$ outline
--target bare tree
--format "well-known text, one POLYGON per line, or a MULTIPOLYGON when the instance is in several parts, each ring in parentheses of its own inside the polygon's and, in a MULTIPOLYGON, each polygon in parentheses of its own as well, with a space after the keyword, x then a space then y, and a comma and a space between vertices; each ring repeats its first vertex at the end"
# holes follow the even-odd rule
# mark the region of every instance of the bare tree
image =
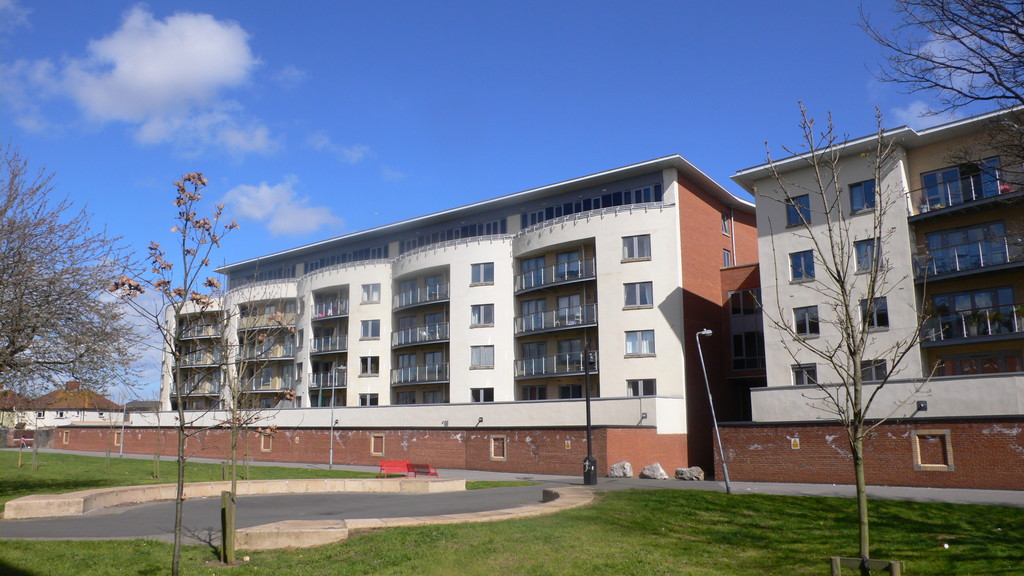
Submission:
POLYGON ((173 373, 173 394, 176 398, 177 478, 172 574, 176 576, 180 573, 180 563, 186 458, 185 446, 187 438, 200 432, 191 425, 198 416, 186 411, 185 398, 194 393, 205 383, 201 380, 185 378, 186 354, 219 354, 215 348, 189 350, 187 342, 189 335, 202 328, 206 311, 216 309, 221 283, 214 277, 205 276, 212 251, 218 247, 223 236, 238 226, 222 222, 223 206, 216 206, 211 216, 199 216, 198 211, 207 180, 199 173, 189 173, 175 183, 176 191, 175 205, 178 211, 172 231, 176 236, 177 245, 169 252, 155 242, 150 244, 148 252, 149 269, 133 276, 124 275, 108 289, 133 305, 138 313, 147 317, 160 333, 164 349, 168 351, 173 363, 170 369, 173 373), (140 302, 139 296, 150 289, 160 296, 162 308, 153 311, 140 302))
POLYGON ((105 288, 125 271, 130 257, 120 244, 121 240, 91 226, 89 213, 75 210, 71 200, 54 198, 53 174, 40 170, 33 173, 19 152, 9 147, 0 147, 0 293, 0 383, 28 395, 74 380, 102 394, 112 382, 133 386, 135 373, 132 367, 137 358, 135 343, 141 340, 122 303, 105 293, 105 288))
POLYGON ((875 331, 880 312, 888 313, 888 299, 908 284, 909 271, 888 265, 886 246, 899 246, 896 219, 906 217, 898 210, 905 202, 894 143, 886 138, 878 115, 878 133, 869 148, 852 153, 834 128, 831 115, 821 131, 801 105, 802 151, 784 150, 794 156, 783 165, 773 160, 769 150, 767 164, 771 183, 758 192, 759 199, 774 200, 786 206, 789 227, 785 231, 771 231, 772 239, 781 232, 792 235, 802 248, 813 248, 790 257, 790 270, 780 272, 776 257, 774 306, 765 309, 765 321, 780 333, 782 346, 796 362, 813 358, 826 368, 826 377, 808 371, 805 384, 815 384, 817 392, 811 400, 845 428, 852 458, 859 523, 859 550, 862 573, 866 573, 870 556, 869 515, 865 471, 865 440, 886 418, 885 408, 877 405, 879 395, 919 345, 921 318, 914 309, 912 326, 895 327, 883 334, 875 331), (858 187, 860 197, 851 202, 850 180, 842 178, 841 171, 851 160, 868 162, 871 176, 858 187), (778 290, 784 273, 789 297, 783 299, 778 290), (817 305, 787 310, 793 301, 817 305))

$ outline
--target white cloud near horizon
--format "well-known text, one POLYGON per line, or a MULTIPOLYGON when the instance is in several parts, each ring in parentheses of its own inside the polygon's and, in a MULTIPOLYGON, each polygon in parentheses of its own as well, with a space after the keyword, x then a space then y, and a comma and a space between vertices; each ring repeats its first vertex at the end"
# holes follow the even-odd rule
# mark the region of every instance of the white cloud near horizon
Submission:
POLYGON ((926 102, 922 100, 914 100, 903 107, 891 108, 888 116, 894 120, 894 125, 897 126, 905 125, 913 129, 918 130, 935 126, 950 121, 956 120, 958 116, 952 113, 938 114, 932 114, 930 105, 926 102))
POLYGON ((82 56, 69 58, 58 66, 48 60, 24 61, 1 65, 5 99, 19 112, 21 126, 26 129, 45 126, 37 100, 42 98, 65 97, 74 102, 86 120, 94 124, 121 123, 133 129, 135 140, 142 144, 171 144, 192 154, 210 147, 220 147, 233 154, 268 153, 276 149, 277 143, 260 121, 244 118, 244 107, 224 95, 229 90, 247 85, 260 62, 249 47, 249 34, 235 22, 219 20, 208 14, 179 12, 159 21, 143 6, 139 4, 126 12, 118 29, 102 38, 91 40, 82 56))
POLYGON ((332 139, 323 131, 318 131, 308 136, 306 142, 309 147, 317 151, 330 153, 336 157, 338 161, 345 164, 354 165, 373 157, 373 153, 369 146, 360 144, 345 146, 334 143, 332 139))
POLYGON ((226 213, 237 220, 250 220, 264 223, 273 236, 302 236, 325 227, 341 227, 345 223, 342 219, 332 214, 331 209, 327 207, 310 206, 308 197, 299 196, 296 190, 298 179, 294 176, 286 176, 284 181, 276 184, 261 183, 257 185, 240 185, 228 191, 222 200, 226 207, 226 213))

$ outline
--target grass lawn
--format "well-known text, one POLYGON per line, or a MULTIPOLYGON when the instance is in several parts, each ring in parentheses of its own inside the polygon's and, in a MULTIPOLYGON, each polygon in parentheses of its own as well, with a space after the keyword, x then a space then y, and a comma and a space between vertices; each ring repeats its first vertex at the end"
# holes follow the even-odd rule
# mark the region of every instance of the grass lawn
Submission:
MULTIPOLYGON (((607 493, 595 505, 543 517, 494 523, 396 528, 354 535, 346 542, 311 549, 251 552, 250 562, 229 568, 216 563, 216 551, 203 547, 185 548, 184 573, 288 576, 293 574, 562 575, 628 574, 647 575, 826 575, 828 555, 854 555, 856 544, 856 510, 852 499, 723 494, 680 490, 640 490, 607 493)), ((905 560, 908 576, 1024 575, 1024 509, 1008 507, 872 501, 874 557, 905 560)), ((171 545, 142 540, 94 542, 44 542, 0 541, 0 573, 13 575, 164 574, 169 572, 171 545)), ((0 484, 6 492, 11 475, 8 459, 0 460, 0 484)))

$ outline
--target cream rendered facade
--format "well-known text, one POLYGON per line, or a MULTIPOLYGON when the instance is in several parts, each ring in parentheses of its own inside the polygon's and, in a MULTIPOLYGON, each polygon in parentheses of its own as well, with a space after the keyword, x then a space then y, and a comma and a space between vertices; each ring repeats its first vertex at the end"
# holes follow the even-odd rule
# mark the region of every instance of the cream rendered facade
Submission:
MULTIPOLYGON (((892 232, 879 253, 888 270, 887 305, 889 326, 872 329, 868 358, 879 357, 896 342, 911 335, 919 321, 935 322, 934 294, 947 291, 961 294, 994 283, 999 286, 1020 284, 1019 255, 1014 256, 1012 241, 997 266, 923 276, 921 263, 934 256, 926 242, 931 231, 957 231, 1004 218, 1010 228, 1020 229, 1019 184, 1012 184, 1020 159, 1002 158, 1004 169, 996 171, 999 189, 997 196, 967 200, 958 206, 927 206, 924 176, 960 162, 962 167, 999 154, 984 145, 984 135, 993 114, 917 131, 905 127, 884 133, 896 146, 896 153, 880 184, 878 203, 888 198, 893 202, 883 226, 892 232), (974 160, 962 159, 966 149, 974 160)), ((764 305, 768 387, 751 391, 753 421, 792 422, 828 419, 833 412, 822 404, 822 393, 813 385, 794 381, 805 366, 817 367, 817 382, 828 385, 839 380, 829 365, 806 349, 801 340, 767 319, 796 323, 798 310, 817 305, 821 315, 819 332, 805 337, 835 342, 836 332, 827 319, 829 303, 815 291, 823 280, 792 279, 791 256, 812 248, 802 226, 787 225, 787 208, 779 186, 766 165, 739 171, 733 179, 756 196, 762 297, 764 305)), ((975 334, 939 342, 927 323, 921 341, 899 365, 874 404, 870 417, 967 417, 1024 414, 1024 380, 1019 367, 992 373, 943 375, 940 351, 959 344, 973 354, 989 349, 1009 350, 1020 358, 1024 325, 997 333, 975 334), (924 410, 919 410, 918 401, 928 402, 924 410)), ((841 181, 846 197, 842 207, 850 223, 851 241, 871 239, 872 212, 850 213, 851 186, 873 179, 872 162, 875 136, 847 142, 841 150, 841 181)), ((815 188, 806 158, 798 156, 779 161, 776 167, 793 188, 815 188)), ((823 234, 820 200, 810 193, 811 234, 823 234)), ((951 247, 952 255, 972 253, 972 245, 951 247)), ((874 386, 865 383, 866 395, 874 392, 874 386)), ((962 177, 956 187, 967 186, 962 177)), ((854 276, 856 284, 867 278, 854 276)))
MULTIPOLYGON (((244 375, 269 384, 254 392, 271 398, 262 418, 279 426, 328 427, 333 420, 347 427, 579 427, 585 423, 582 386, 589 380, 595 426, 655 428, 658 434, 687 434, 686 360, 691 351, 683 332, 683 268, 679 195, 697 187, 725 206, 752 213, 752 205, 728 193, 679 156, 670 156, 310 245, 220 268, 230 278, 223 309, 231 311, 227 350, 238 350, 245 318, 239 308, 295 312, 284 320, 295 336, 292 351, 261 363, 262 374, 244 375), (284 389, 294 391, 294 400, 281 400, 284 389), (334 254, 361 254, 351 258, 334 254)), ((197 417, 197 425, 223 420, 218 410, 227 390, 190 406, 211 412, 197 417)), ((162 398, 165 408, 174 403, 172 362, 166 360, 162 398)))

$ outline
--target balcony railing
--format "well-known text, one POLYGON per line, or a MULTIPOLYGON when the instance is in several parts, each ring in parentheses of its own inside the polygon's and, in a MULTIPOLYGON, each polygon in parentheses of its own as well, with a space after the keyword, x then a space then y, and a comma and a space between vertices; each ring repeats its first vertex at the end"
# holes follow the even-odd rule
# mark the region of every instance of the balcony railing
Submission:
POLYGON ((245 383, 245 391, 274 391, 287 389, 287 385, 290 384, 290 379, 274 376, 276 377, 262 378, 264 377, 248 379, 245 383))
POLYGON ((391 379, 391 384, 411 384, 422 383, 445 382, 449 380, 449 363, 419 365, 396 368, 392 370, 391 379))
POLYGON ((407 328, 398 330, 392 334, 392 347, 406 346, 411 345, 434 342, 445 341, 449 339, 449 323, 435 323, 407 328))
POLYGON ((590 305, 566 307, 554 310, 530 314, 515 318, 515 330, 516 334, 528 333, 545 330, 565 328, 574 328, 595 324, 597 320, 597 309, 595 303, 590 305))
POLYGON ((349 314, 349 300, 336 300, 334 301, 316 303, 313 307, 312 318, 314 321, 322 319, 341 317, 349 314))
POLYGON ((398 309, 429 303, 445 301, 449 299, 449 284, 438 284, 413 290, 409 290, 395 295, 393 299, 393 309, 398 309))
POLYGON ((341 371, 319 372, 314 372, 309 374, 309 381, 308 386, 310 389, 331 388, 345 388, 347 385, 347 370, 339 370, 341 371))
POLYGON ((1004 181, 1001 169, 986 169, 985 171, 951 180, 939 182, 933 185, 923 187, 920 191, 921 202, 919 209, 921 213, 937 210, 1021 190, 1021 184, 1004 181))
POLYGON ((1000 306, 986 307, 939 314, 927 320, 922 329, 922 340, 926 342, 935 342, 966 339, 978 337, 1020 334, 1024 333, 1024 304, 1009 304, 1000 306))
POLYGON ((320 337, 312 339, 312 353, 343 352, 347 350, 347 335, 342 336, 320 337))
MULTIPOLYGON (((584 352, 573 352, 520 359, 515 361, 515 377, 548 376, 570 374, 584 374, 584 352)), ((596 373, 598 369, 598 351, 591 351, 592 363, 589 372, 596 373)))
POLYGON ((282 344, 284 345, 260 346, 244 346, 240 348, 240 354, 243 360, 268 360, 289 359, 294 357, 295 347, 293 344, 282 344))
POLYGON ((222 336, 223 332, 223 326, 218 324, 201 324, 184 327, 181 334, 181 339, 210 338, 218 338, 222 336))
MULTIPOLYGON (((221 384, 216 382, 208 381, 192 381, 186 380, 180 389, 181 393, 180 395, 187 396, 191 395, 196 396, 200 396, 219 395, 221 391, 221 384)), ((173 396, 179 395, 178 389, 172 387, 171 394, 173 396)))
POLYGON ((185 354, 180 358, 180 365, 184 367, 209 366, 218 365, 223 362, 223 355, 218 351, 199 351, 185 354))
POLYGON ((981 240, 960 244, 920 253, 915 257, 915 273, 918 278, 977 269, 1024 261, 1024 250, 1019 236, 994 236, 981 240))
POLYGON ((533 289, 554 284, 595 278, 596 274, 595 259, 583 259, 559 263, 552 266, 538 268, 516 276, 515 281, 515 290, 520 291, 533 289))
POLYGON ((286 313, 260 314, 248 316, 244 316, 239 319, 239 330, 245 330, 264 328, 272 329, 274 328, 283 329, 296 326, 296 313, 286 313))

